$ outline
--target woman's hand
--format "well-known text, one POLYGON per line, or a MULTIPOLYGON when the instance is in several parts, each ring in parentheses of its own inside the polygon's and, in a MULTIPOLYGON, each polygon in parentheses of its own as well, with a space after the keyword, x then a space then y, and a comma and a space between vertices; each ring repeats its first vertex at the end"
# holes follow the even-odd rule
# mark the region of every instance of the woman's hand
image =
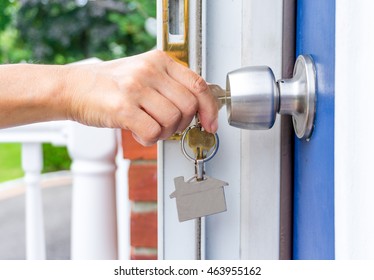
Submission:
POLYGON ((122 128, 131 130, 135 138, 143 145, 149 145, 154 143, 158 140, 167 138, 177 131, 183 131, 190 123, 197 111, 202 125, 209 132, 215 132, 218 126, 217 121, 218 109, 215 101, 205 81, 197 74, 173 60, 162 51, 152 51, 136 56, 89 65, 72 65, 66 66, 69 70, 67 84, 64 89, 64 94, 70 104, 67 108, 68 118, 75 120, 88 125, 106 127, 122 128))
POLYGON ((159 51, 152 51, 140 55, 111 61, 91 64, 74 64, 62 66, 52 65, 32 65, 28 64, 0 65, 0 128, 43 121, 70 119, 92 126, 128 129, 132 131, 135 138, 143 145, 150 145, 161 139, 166 139, 175 132, 184 130, 190 123, 197 111, 202 125, 208 132, 215 132, 218 126, 217 121, 218 110, 216 102, 205 81, 197 74, 174 61, 163 52, 159 51))

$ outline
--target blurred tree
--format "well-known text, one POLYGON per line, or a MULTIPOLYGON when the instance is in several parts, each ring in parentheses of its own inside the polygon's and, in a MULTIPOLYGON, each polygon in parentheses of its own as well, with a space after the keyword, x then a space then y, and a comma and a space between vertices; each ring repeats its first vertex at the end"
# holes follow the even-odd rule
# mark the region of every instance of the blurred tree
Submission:
POLYGON ((0 0, 0 63, 18 62, 29 58, 31 53, 24 49, 22 45, 17 45, 17 39, 19 35, 18 30, 15 28, 14 23, 15 15, 17 11, 19 6, 17 2, 10 0, 0 0))
POLYGON ((144 22, 149 17, 155 17, 155 0, 98 0, 94 1, 82 0, 20 0, 16 2, 8 0, 1 0, 0 8, 12 7, 9 15, 4 17, 0 23, 0 29, 5 30, 1 25, 13 24, 11 31, 1 43, 12 42, 6 50, 8 52, 22 52, 17 55, 8 55, 8 59, 13 61, 18 58, 33 61, 39 63, 52 63, 63 64, 94 56, 105 60, 137 54, 148 50, 155 45, 155 39, 145 31, 144 22))
POLYGON ((0 18, 0 30, 4 30, 7 26, 10 23, 12 14, 11 11, 11 7, 15 5, 11 2, 7 0, 0 0, 0 11, 2 11, 2 14, 0 18))
MULTIPOLYGON (((150 17, 155 17, 156 11, 156 0, 17 0, 0 0, 0 63, 17 63, 23 61, 42 63, 64 64, 90 57, 96 57, 105 60, 137 54, 149 50, 156 44, 156 40, 145 31, 145 20, 150 17)), ((44 172, 70 168, 70 160, 65 148, 57 148, 50 145, 44 144, 44 172)))

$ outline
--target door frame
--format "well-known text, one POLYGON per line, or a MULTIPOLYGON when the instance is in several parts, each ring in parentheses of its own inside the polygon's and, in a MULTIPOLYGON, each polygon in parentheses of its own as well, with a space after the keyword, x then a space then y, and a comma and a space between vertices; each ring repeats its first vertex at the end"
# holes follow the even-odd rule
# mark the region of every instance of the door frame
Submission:
MULTIPOLYGON (((281 122, 279 117, 272 129, 267 131, 246 131, 231 127, 227 123, 227 115, 224 108, 219 112, 219 123, 220 149, 216 156, 206 166, 207 174, 230 183, 226 190, 227 212, 205 218, 205 259, 280 259, 281 221, 280 223, 281 149, 281 122)), ((284 48, 283 31, 283 1, 275 0, 258 0, 254 1, 234 0, 229 2, 224 0, 207 1, 202 0, 203 11, 202 16, 202 75, 208 82, 220 84, 224 88, 226 75, 229 71, 248 65, 269 65, 278 79, 282 77, 284 48)), ((171 141, 162 141, 158 147, 158 213, 159 220, 158 229, 158 253, 160 259, 193 259, 195 255, 194 250, 194 221, 179 223, 177 218, 175 202, 169 199, 169 194, 174 190, 173 178, 177 176, 190 177, 193 173, 193 165, 182 156, 179 143, 171 141)), ((195 28, 190 31, 190 44, 196 40, 195 28)), ((158 0, 158 17, 162 16, 161 0, 158 0)), ((190 60, 198 59, 194 53, 190 51, 190 60)), ((199 0, 189 1, 191 7, 199 0)), ((190 9, 190 16, 195 13, 190 9)), ((159 39, 159 47, 163 46, 159 39)))

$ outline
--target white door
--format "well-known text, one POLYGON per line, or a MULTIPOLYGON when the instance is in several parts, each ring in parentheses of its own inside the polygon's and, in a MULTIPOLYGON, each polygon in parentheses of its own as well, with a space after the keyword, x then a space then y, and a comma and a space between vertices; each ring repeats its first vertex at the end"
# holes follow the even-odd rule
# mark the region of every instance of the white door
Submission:
MULTIPOLYGON (((229 182, 226 191, 227 212, 209 216, 203 220, 203 235, 202 246, 203 258, 210 259, 278 259, 282 249, 286 257, 290 249, 279 244, 287 244, 289 230, 283 227, 282 242, 280 236, 281 207, 280 203, 281 175, 281 122, 279 117, 273 128, 267 131, 245 131, 227 125, 227 115, 224 107, 220 112, 219 125, 220 148, 215 158, 206 164, 207 175, 229 182)), ((267 65, 272 67, 277 79, 282 77, 282 66, 288 45, 283 41, 283 1, 269 0, 244 1, 240 0, 227 1, 223 0, 205 1, 188 1, 189 27, 188 31, 189 59, 189 66, 204 76, 208 82, 218 84, 225 88, 226 75, 229 71, 248 65, 267 65)), ((165 141, 159 144, 159 259, 195 259, 195 222, 191 221, 180 223, 177 218, 175 201, 168 197, 174 191, 173 178, 178 176, 191 177, 194 172, 193 163, 185 159, 181 151, 179 141, 165 141)), ((176 13, 180 15, 177 26, 169 37, 170 42, 183 42, 183 35, 186 30, 183 26, 184 1, 175 0, 171 5, 172 10, 169 14, 176 13)), ((158 0, 158 22, 162 22, 163 10, 167 15, 168 1, 158 0)), ((163 47, 162 23, 159 27, 159 48, 163 47)), ((293 10, 292 4, 287 9, 293 10)), ((287 228, 287 221, 282 222, 287 228)))

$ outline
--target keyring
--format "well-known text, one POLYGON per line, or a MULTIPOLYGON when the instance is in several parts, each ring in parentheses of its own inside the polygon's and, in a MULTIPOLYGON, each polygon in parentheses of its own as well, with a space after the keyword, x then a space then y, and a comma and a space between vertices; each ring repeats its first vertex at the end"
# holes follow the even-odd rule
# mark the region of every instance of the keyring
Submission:
MULTIPOLYGON (((185 147, 185 142, 186 136, 191 129, 199 127, 198 125, 193 125, 189 127, 183 132, 183 134, 181 140, 181 149, 185 157, 190 160, 194 162, 196 161, 196 159, 188 154, 185 147)), ((218 150, 219 146, 219 138, 217 133, 214 133, 215 141, 215 146, 212 153, 206 158, 202 159, 204 163, 210 160, 214 157, 218 150)))

